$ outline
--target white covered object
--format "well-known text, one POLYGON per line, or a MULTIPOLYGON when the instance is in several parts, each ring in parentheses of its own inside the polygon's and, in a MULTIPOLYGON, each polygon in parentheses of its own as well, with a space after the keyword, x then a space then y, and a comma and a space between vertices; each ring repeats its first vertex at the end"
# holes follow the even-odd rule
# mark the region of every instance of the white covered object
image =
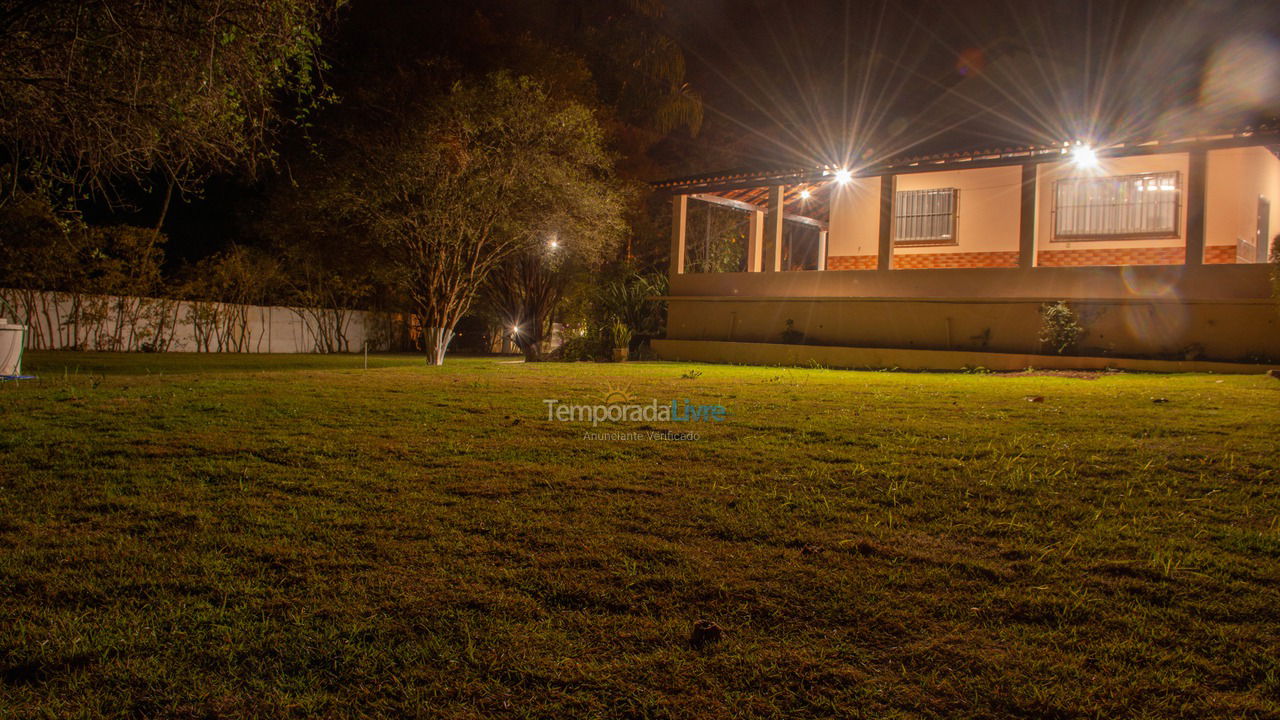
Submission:
POLYGON ((25 330, 24 325, 12 324, 5 318, 0 318, 0 376, 18 375, 20 371, 20 362, 22 353, 25 330))

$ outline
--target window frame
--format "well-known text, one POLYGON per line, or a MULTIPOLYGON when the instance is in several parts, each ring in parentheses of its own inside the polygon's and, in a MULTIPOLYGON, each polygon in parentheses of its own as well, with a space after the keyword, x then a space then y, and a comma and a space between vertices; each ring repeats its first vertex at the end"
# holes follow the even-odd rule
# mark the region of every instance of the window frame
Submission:
POLYGON ((1182 239, 1182 229, 1183 195, 1185 187, 1181 170, 1162 170, 1120 175, 1110 175, 1098 177, 1077 176, 1062 178, 1055 181, 1052 189, 1051 242, 1086 242, 1167 239, 1182 239), (1162 230, 1146 232, 1131 232, 1100 234, 1096 233, 1084 234, 1060 234, 1058 224, 1059 209, 1058 202, 1060 185, 1065 182, 1074 182, 1104 179, 1119 182, 1129 182, 1142 178, 1149 178, 1164 175, 1174 175, 1175 193, 1173 212, 1173 231, 1162 230))
POLYGON ((784 215, 783 220, 783 231, 779 242, 783 243, 787 260, 793 263, 797 245, 794 241, 796 230, 807 232, 811 230, 815 233, 813 237, 813 246, 814 268, 799 268, 783 266, 782 270, 786 272, 812 272, 821 270, 824 266, 823 247, 822 233, 827 232, 823 225, 811 221, 795 219, 784 215), (788 235, 788 225, 789 225, 792 233, 788 235))
MULTIPOLYGON (((937 187, 935 188, 919 188, 908 190, 894 189, 894 207, 892 221, 892 242, 894 247, 916 247, 959 246, 958 220, 959 214, 960 188, 955 187, 937 187), (899 239, 898 234, 899 219, 906 216, 899 216, 898 211, 902 205, 899 196, 906 193, 933 192, 949 191, 952 197, 951 214, 951 238, 899 239)), ((908 217, 942 217, 941 213, 933 215, 913 216, 908 217)))

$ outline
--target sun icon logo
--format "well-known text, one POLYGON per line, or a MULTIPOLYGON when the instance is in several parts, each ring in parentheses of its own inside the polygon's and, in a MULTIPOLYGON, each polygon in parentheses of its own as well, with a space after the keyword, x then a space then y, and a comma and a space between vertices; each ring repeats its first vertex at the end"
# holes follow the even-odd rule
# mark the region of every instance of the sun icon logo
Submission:
POLYGON ((630 388, 625 386, 614 386, 609 383, 606 387, 606 391, 603 396, 603 404, 607 405, 620 404, 628 404, 633 403, 635 399, 631 392, 630 388))

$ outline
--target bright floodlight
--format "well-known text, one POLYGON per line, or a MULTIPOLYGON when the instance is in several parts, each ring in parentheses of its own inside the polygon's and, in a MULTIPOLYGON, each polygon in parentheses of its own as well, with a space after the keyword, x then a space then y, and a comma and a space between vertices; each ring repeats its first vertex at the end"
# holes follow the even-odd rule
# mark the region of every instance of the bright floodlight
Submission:
POLYGON ((558 248, 559 244, 557 240, 553 239, 548 242, 549 248, 554 249, 558 248))
POLYGON ((808 189, 800 191, 799 196, 802 200, 806 200, 811 197, 811 193, 808 189))
POLYGON ((1073 163, 1079 167, 1084 168, 1094 168, 1098 166, 1098 158, 1095 150, 1087 145, 1078 145, 1072 149, 1071 154, 1073 163))
POLYGON ((848 183, 852 178, 852 173, 846 169, 841 169, 835 172, 835 181, 842 184, 848 183))
POLYGON ((513 333, 518 334, 520 330, 519 326, 517 325, 513 325, 511 329, 513 333))

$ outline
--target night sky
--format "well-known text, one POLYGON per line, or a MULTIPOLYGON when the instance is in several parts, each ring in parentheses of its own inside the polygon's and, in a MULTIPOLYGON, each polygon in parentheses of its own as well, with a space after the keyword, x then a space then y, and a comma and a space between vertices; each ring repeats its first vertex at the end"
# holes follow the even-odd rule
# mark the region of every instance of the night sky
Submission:
POLYGON ((885 3, 832 0, 688 0, 671 5, 672 27, 689 57, 692 79, 705 94, 709 112, 721 123, 749 139, 748 158, 766 164, 826 161, 857 164, 857 158, 1063 140, 1089 134, 1096 142, 1212 125, 1246 123, 1276 112, 1276 87, 1271 87, 1269 107, 1205 108, 1205 64, 1234 62, 1245 75, 1268 63, 1280 63, 1280 2, 1085 2, 1080 0, 944 2, 913 0, 885 3), (1231 45, 1240 41, 1263 50, 1251 53, 1231 45))
MULTIPOLYGON (((672 176, 723 169, 834 165, 851 166, 910 154, 1083 139, 1100 143, 1249 123, 1280 113, 1280 16, 1280 2, 1125 0, 1017 0, 861 2, 857 0, 669 0, 663 26, 685 52, 689 81, 705 100, 706 123, 698 137, 676 132, 659 151, 672 176), (1241 99, 1212 88, 1209 67, 1233 89, 1253 85, 1256 97, 1241 99)), ((517 5, 501 0, 462 0, 452 3, 354 0, 325 50, 332 65, 328 79, 347 96, 380 76, 445 54, 480 71, 492 60, 473 19, 482 14, 501 16, 533 33, 573 32, 583 13, 571 3, 542 0, 517 5)), ((177 258, 202 256, 233 236, 257 189, 252 183, 212 179, 202 197, 173 210, 167 224, 177 258)), ((300 149, 287 147, 282 156, 284 169, 300 149)), ((139 217, 155 212, 145 202, 139 217)))

